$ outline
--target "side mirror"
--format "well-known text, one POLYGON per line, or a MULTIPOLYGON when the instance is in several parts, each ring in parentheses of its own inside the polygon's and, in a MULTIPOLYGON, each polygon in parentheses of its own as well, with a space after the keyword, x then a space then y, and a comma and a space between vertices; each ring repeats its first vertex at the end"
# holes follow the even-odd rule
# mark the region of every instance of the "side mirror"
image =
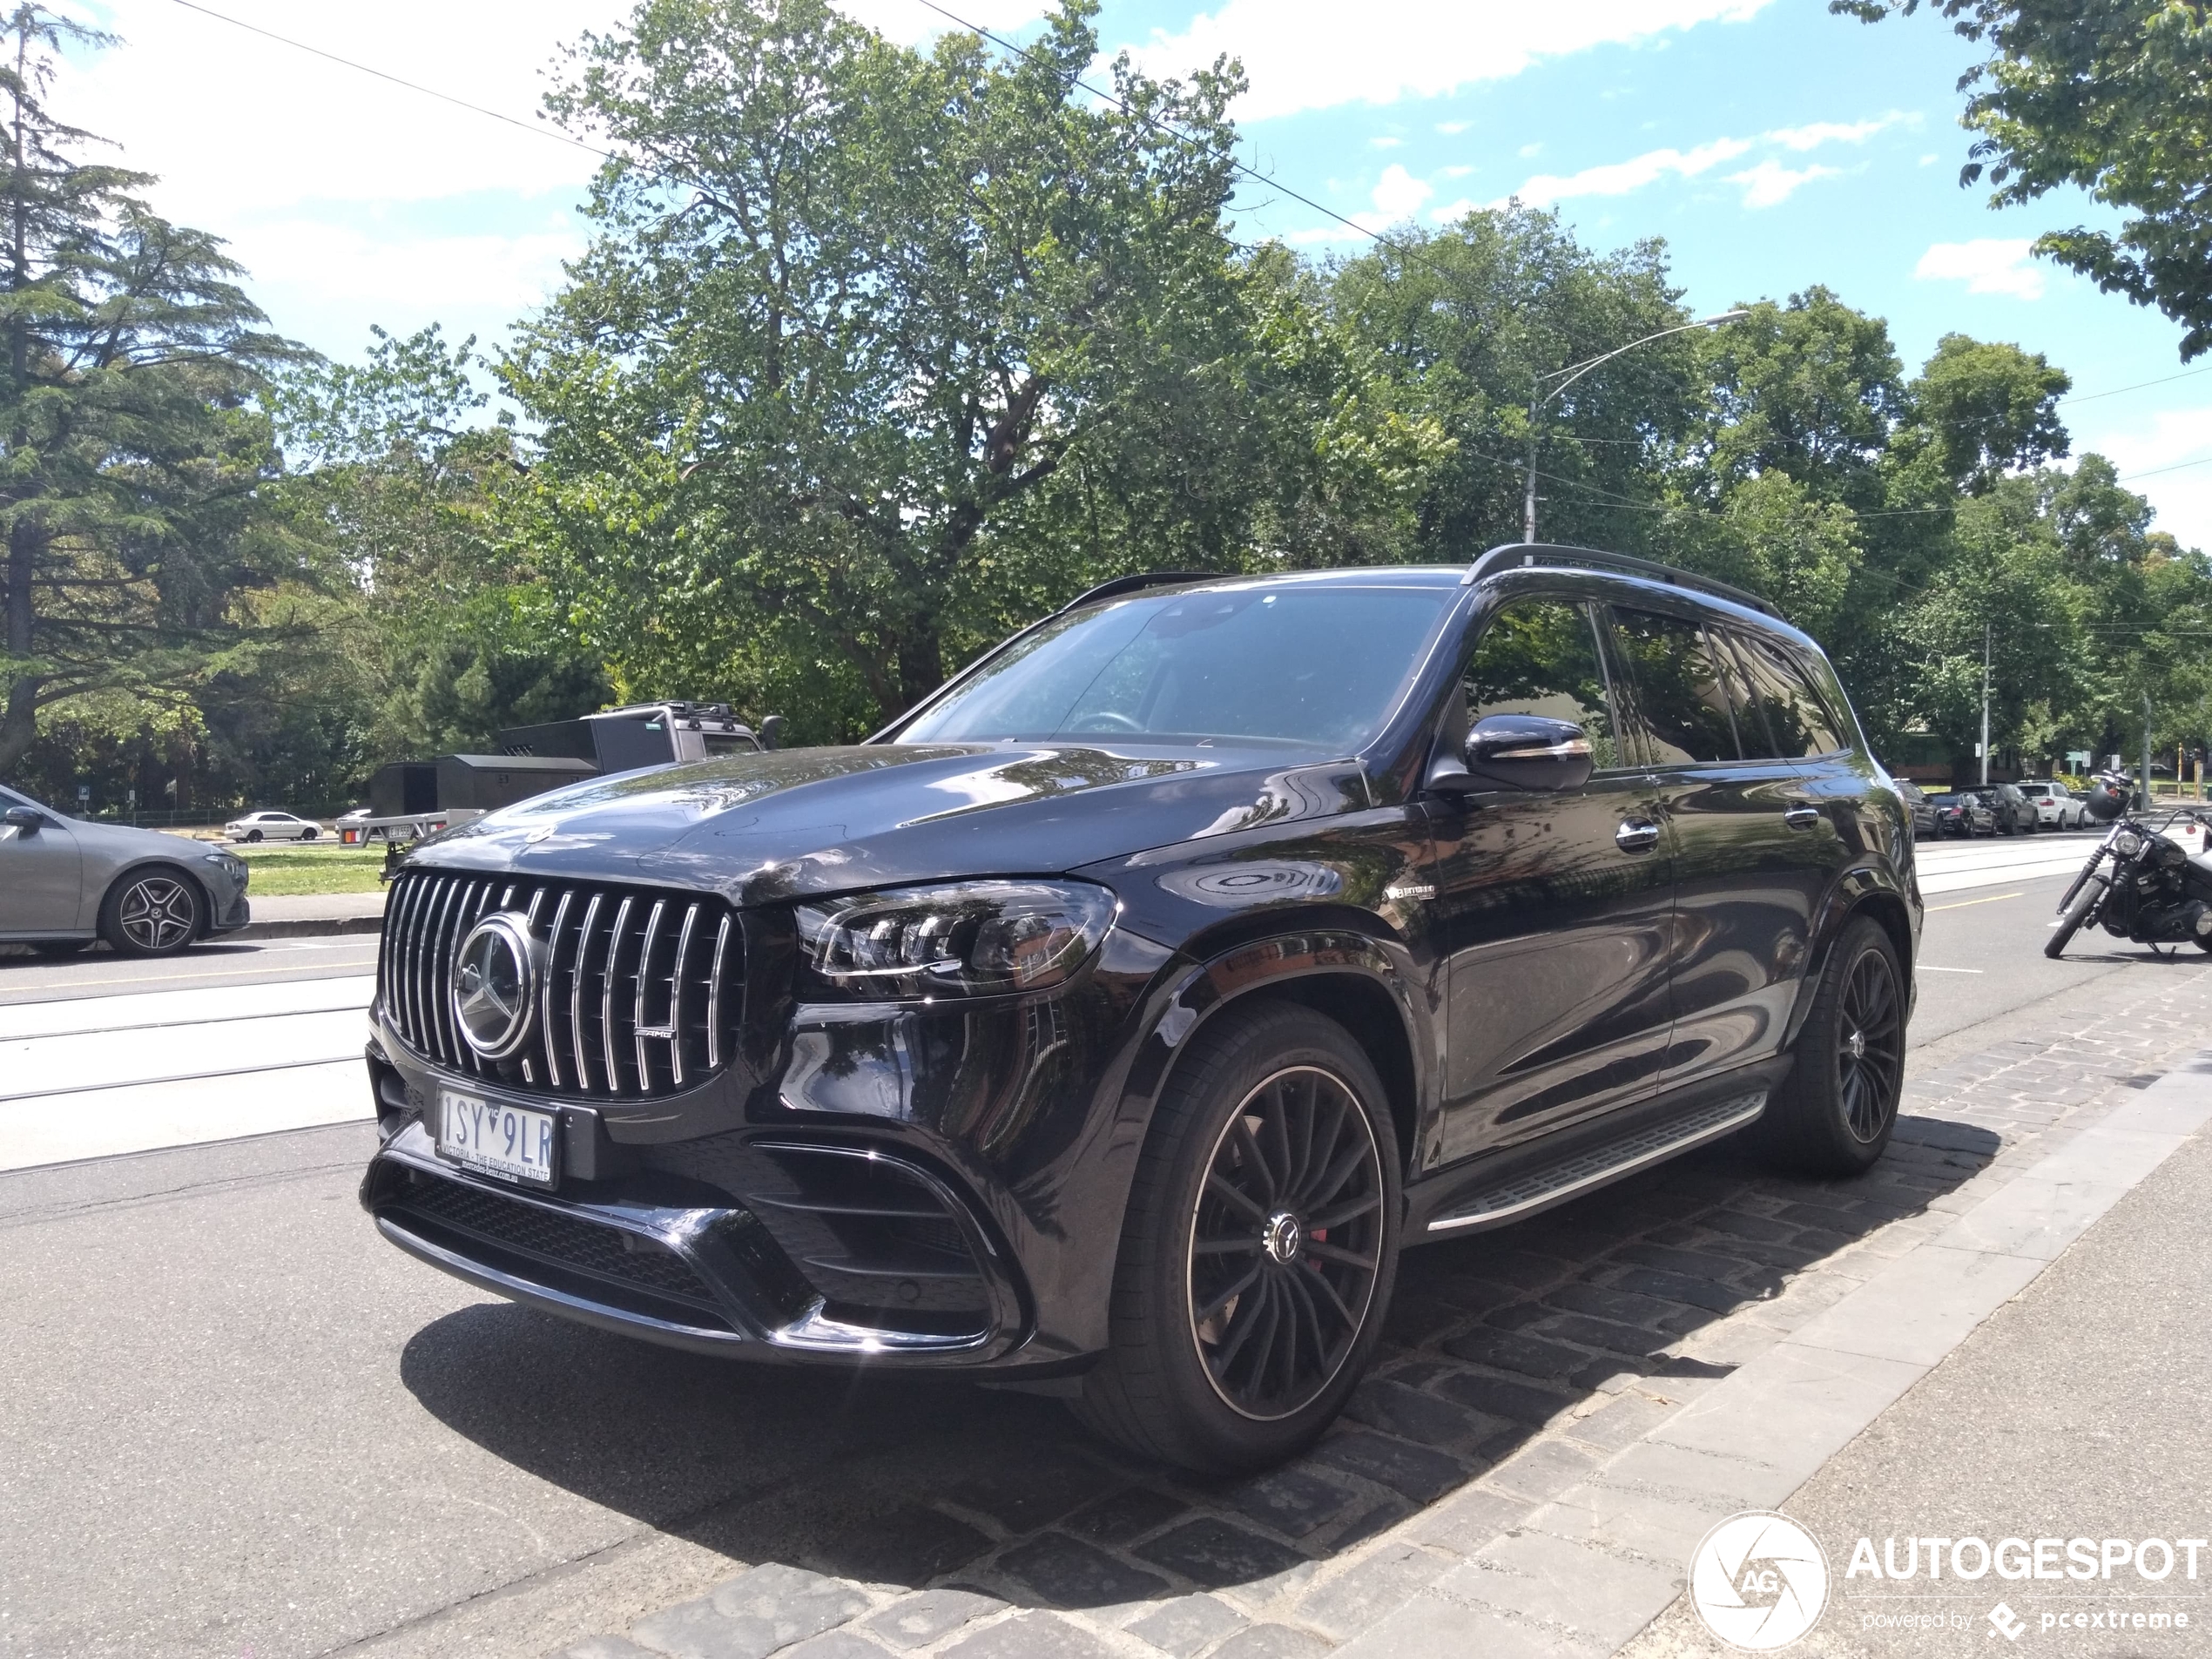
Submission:
POLYGON ((759 728, 759 738, 764 751, 775 751, 780 746, 782 732, 785 725, 785 717, 779 714, 771 714, 763 718, 759 728))
POLYGON ((1581 787, 1594 769, 1594 756, 1586 733, 1574 723, 1534 715, 1501 714, 1483 718, 1468 734, 1460 764, 1442 756, 1430 771, 1429 787, 1440 792, 1462 793, 1496 789, 1535 792, 1557 792, 1581 787))
POLYGON ((43 814, 32 808, 21 806, 10 806, 5 812, 3 817, 0 817, 0 823, 17 829, 24 836, 37 833, 44 826, 46 821, 43 814))

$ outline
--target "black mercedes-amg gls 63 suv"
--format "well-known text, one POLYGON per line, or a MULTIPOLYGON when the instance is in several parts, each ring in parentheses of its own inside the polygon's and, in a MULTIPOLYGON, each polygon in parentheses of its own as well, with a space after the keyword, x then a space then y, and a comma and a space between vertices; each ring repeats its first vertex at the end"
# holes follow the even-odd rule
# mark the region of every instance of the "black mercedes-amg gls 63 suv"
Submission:
POLYGON ((1818 647, 1749 594, 1619 555, 1543 545, 1501 547, 1467 568, 1381 568, 1255 577, 1136 577, 1104 585, 998 647, 878 736, 857 745, 739 755, 598 779, 529 800, 422 843, 390 891, 368 1060, 381 1136, 361 1197, 387 1239, 475 1285, 604 1329, 698 1351, 804 1365, 933 1367, 1066 1395, 1094 1427, 1148 1454, 1196 1468, 1251 1467, 1297 1449, 1337 1412, 1377 1344, 1401 1248, 1502 1226, 1717 1137, 1745 1131, 1796 1166, 1848 1176, 1880 1155, 1897 1114, 1920 911, 1909 819, 1818 647))

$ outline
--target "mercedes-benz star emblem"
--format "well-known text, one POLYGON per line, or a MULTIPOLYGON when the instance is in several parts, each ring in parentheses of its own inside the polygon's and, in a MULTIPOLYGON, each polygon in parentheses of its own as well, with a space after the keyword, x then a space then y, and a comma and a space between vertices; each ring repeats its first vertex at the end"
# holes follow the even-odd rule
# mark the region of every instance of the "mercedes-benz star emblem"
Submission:
POLYGON ((456 1023, 470 1048, 486 1060, 502 1060, 518 1052, 529 1039, 533 1021, 539 948, 521 916, 505 910, 483 917, 463 938, 455 954, 451 1000, 456 1023))

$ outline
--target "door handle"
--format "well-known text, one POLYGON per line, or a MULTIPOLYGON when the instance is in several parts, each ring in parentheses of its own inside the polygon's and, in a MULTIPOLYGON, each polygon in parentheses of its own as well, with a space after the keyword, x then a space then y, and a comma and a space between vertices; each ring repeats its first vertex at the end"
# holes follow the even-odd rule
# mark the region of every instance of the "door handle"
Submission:
POLYGON ((1798 806, 1787 809, 1783 815, 1784 824, 1792 829, 1801 830, 1812 828, 1819 823, 1822 816, 1818 809, 1811 806, 1798 806))
POLYGON ((1625 853, 1641 853, 1649 851, 1657 845, 1661 833, 1659 826, 1648 819, 1629 819, 1622 821, 1616 830, 1615 837, 1616 846, 1625 853))

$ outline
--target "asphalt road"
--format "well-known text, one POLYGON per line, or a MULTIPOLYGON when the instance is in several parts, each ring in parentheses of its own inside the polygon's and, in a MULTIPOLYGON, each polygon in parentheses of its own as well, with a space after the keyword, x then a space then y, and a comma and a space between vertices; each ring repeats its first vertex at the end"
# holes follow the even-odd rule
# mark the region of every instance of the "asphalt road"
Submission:
MULTIPOLYGON (((354 1202, 370 1130, 347 1122, 0 1173, 0 1304, 9 1310, 0 1376, 0 1655, 64 1656, 316 1655, 401 1630, 460 1625, 492 1594, 553 1595, 573 1562, 600 1563, 645 1606, 702 1551, 752 1559, 839 1519, 824 1507, 895 1501, 1014 1439, 1047 1455, 1073 1433, 1052 1402, 910 1379, 880 1386, 731 1367, 573 1329, 481 1295, 377 1244, 354 1202)), ((307 1059, 290 1073, 255 1070, 254 1021, 322 1021, 356 1049, 373 939, 211 947, 165 965, 86 958, 0 966, 0 998, 27 1048, 1 1050, 55 1066, 63 1044, 117 1024, 102 1089, 25 1095, 0 1109, 97 1127, 115 1101, 196 1089, 211 1100, 252 1088, 279 1102, 327 1076, 330 1112, 366 1112, 353 1061, 307 1059), (217 1070, 185 1083, 160 1083, 183 1033, 207 1046, 217 1070), (287 998, 341 1005, 266 1012, 287 998), (125 997, 110 1015, 88 1000, 125 997)), ((2036 874, 2013 884, 1986 866, 1931 900, 1916 1049, 1975 1046, 2171 967, 2100 935, 2058 965, 2040 954, 2062 875, 2036 874)), ((1924 873, 1983 861, 1986 845, 1932 850, 1924 873)), ((2054 841, 2020 846, 2021 858, 2048 859, 2054 841)))

